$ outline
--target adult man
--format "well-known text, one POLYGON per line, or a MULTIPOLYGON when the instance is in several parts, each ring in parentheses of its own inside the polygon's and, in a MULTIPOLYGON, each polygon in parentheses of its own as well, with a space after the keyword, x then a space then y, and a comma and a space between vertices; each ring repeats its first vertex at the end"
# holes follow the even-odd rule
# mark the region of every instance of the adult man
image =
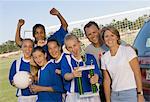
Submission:
MULTIPOLYGON (((94 56, 96 59, 98 65, 100 69, 101 63, 100 58, 101 60, 101 55, 106 51, 109 49, 104 45, 106 44, 103 44, 103 40, 101 38, 100 34, 101 30, 98 25, 98 24, 93 21, 91 21, 85 25, 84 28, 84 29, 86 36, 91 43, 91 44, 86 47, 85 52, 90 54, 94 55, 94 56)), ((104 86, 100 85, 100 91, 99 91, 101 102, 105 102, 105 99, 103 87, 104 86)), ((100 71, 102 74, 101 70, 100 71)))
POLYGON ((100 68, 100 60, 101 56, 104 52, 108 50, 108 49, 103 43, 103 41, 100 36, 101 29, 99 28, 98 24, 93 21, 91 21, 85 25, 84 28, 84 29, 86 36, 91 43, 91 44, 86 47, 85 52, 88 53, 93 54, 97 61, 97 63, 99 66, 100 68))

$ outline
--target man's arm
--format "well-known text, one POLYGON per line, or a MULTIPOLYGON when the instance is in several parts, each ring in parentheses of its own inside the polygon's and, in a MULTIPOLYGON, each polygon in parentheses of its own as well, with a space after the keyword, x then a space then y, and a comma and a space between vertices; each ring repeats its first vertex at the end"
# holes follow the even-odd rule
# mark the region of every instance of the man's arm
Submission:
POLYGON ((64 18, 59 12, 57 9, 53 8, 50 10, 50 14, 55 15, 57 16, 61 23, 61 25, 64 29, 66 32, 68 25, 68 24, 64 18))
POLYGON ((16 32, 15 41, 18 46, 21 46, 22 44, 22 39, 20 35, 22 34, 20 34, 21 28, 24 24, 26 22, 22 19, 19 19, 17 26, 16 32))

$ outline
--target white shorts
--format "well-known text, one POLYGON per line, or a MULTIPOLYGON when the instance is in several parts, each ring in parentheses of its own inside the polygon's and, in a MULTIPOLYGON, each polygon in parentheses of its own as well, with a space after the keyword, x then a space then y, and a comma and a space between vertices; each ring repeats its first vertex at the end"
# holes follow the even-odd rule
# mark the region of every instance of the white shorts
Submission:
MULTIPOLYGON (((66 100, 66 102, 101 102, 100 99, 99 95, 97 96, 83 97, 81 98, 79 94, 77 93, 67 93, 66 100)), ((90 91, 90 93, 91 93, 91 92, 90 91)))
POLYGON ((37 98, 37 95, 32 95, 30 96, 19 96, 18 98, 18 102, 36 102, 37 98))

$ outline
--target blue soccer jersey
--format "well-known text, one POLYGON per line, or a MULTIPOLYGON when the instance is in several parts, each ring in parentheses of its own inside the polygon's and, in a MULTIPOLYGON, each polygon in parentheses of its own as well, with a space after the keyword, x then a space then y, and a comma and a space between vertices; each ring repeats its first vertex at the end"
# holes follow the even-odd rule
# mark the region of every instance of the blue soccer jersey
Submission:
POLYGON ((64 43, 64 39, 66 35, 68 32, 69 31, 63 30, 65 29, 61 26, 59 30, 57 31, 47 39, 56 39, 59 43, 59 44, 63 45, 64 43))
MULTIPOLYGON (((28 61, 26 60, 22 57, 20 61, 19 70, 20 71, 26 71, 30 73, 30 63, 28 59, 28 61)), ((15 60, 12 64, 10 69, 9 76, 9 80, 12 85, 13 78, 14 76, 17 72, 16 66, 17 68, 16 63, 18 60, 15 60)), ((17 89, 17 91, 16 95, 19 96, 29 96, 34 94, 32 92, 31 94, 29 87, 28 87, 24 89, 17 89)))
POLYGON ((61 64, 62 58, 64 55, 64 54, 63 52, 58 60, 52 59, 49 61, 52 62, 55 66, 55 68, 61 70, 61 64))
MULTIPOLYGON (((63 52, 58 60, 52 59, 49 61, 53 63, 55 68, 61 70, 61 64, 62 58, 64 55, 64 54, 63 52)), ((61 77, 61 81, 63 86, 64 94, 66 92, 64 88, 63 82, 64 84, 65 82, 65 81, 61 75, 58 75, 61 77)))
POLYGON ((55 65, 51 62, 48 62, 44 67, 39 70, 39 76, 38 74, 39 79, 38 81, 38 85, 48 87, 52 87, 54 91, 55 92, 43 92, 45 91, 41 92, 38 92, 38 100, 36 101, 41 102, 62 102, 62 93, 64 92, 62 83, 61 78, 60 76, 55 73, 55 69, 57 69, 53 66, 55 65))
MULTIPOLYGON (((83 62, 82 60, 77 60, 76 58, 71 55, 64 55, 63 59, 62 57, 62 62, 61 66, 62 70, 62 76, 65 77, 63 76, 67 73, 72 73, 72 70, 73 69, 78 66, 83 66, 85 64, 88 65, 95 65, 94 73, 96 73, 99 77, 99 83, 102 83, 102 75, 100 73, 96 60, 93 55, 89 54, 86 54, 86 60, 84 64, 83 62), (70 62, 68 62, 67 56, 71 57, 70 58, 70 62), (72 69, 70 68, 72 67, 72 69)), ((87 69, 86 71, 82 71, 82 83, 83 91, 86 92, 91 92, 91 88, 90 79, 88 77, 89 72, 87 69)), ((68 82, 64 84, 65 89, 69 92, 78 92, 76 93, 80 92, 78 90, 77 82, 77 78, 75 78, 69 81, 65 81, 68 82), (72 91, 71 88, 72 86, 71 85, 72 81, 74 81, 74 88, 72 91)))

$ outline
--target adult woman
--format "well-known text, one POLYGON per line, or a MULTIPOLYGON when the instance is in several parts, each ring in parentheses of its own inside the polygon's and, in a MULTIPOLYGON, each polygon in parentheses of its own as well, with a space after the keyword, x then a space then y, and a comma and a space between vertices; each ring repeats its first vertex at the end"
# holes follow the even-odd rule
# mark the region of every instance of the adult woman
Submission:
POLYGON ((142 102, 144 101, 142 87, 141 77, 140 68, 138 62, 137 56, 133 48, 129 46, 124 46, 120 45, 120 37, 119 33, 117 29, 111 26, 107 26, 109 27, 104 27, 102 30, 102 37, 106 44, 109 48, 110 50, 105 53, 102 57, 102 66, 104 77, 104 88, 106 100, 106 102, 129 102, 142 102))

